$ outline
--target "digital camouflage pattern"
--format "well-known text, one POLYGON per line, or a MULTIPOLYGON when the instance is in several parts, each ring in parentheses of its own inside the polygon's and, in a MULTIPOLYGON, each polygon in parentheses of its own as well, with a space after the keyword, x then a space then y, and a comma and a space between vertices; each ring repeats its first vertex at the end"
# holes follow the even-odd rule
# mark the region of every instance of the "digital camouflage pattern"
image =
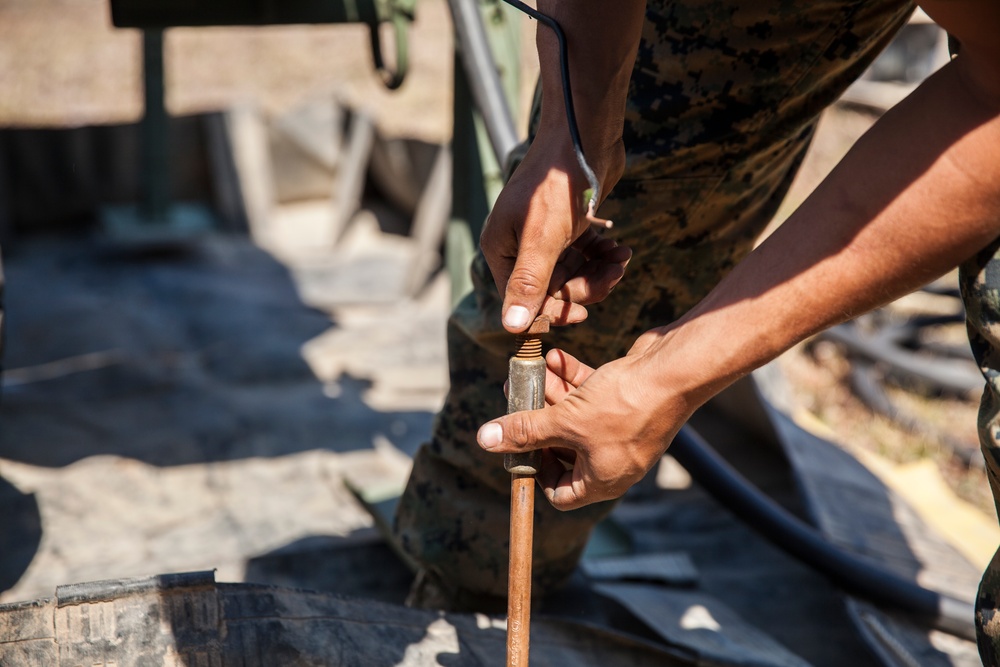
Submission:
MULTIPOLYGON (((662 0, 647 3, 646 21, 629 92, 624 135, 628 158, 625 175, 598 213, 616 224, 609 234, 634 250, 625 278, 605 302, 591 306, 585 323, 554 330, 545 341, 595 366, 624 355, 641 332, 676 319, 703 297, 751 248, 784 197, 811 138, 817 117, 867 66, 911 14, 913 3, 899 0, 832 0, 812 4, 787 0, 662 0)), ((453 311, 448 329, 451 390, 435 422, 431 441, 419 451, 396 517, 396 534, 404 548, 426 569, 417 586, 415 603, 471 610, 502 610, 506 593, 510 478, 502 466, 502 456, 483 453, 474 439, 480 425, 507 411, 502 389, 514 338, 500 327, 501 300, 481 254, 472 265, 474 289, 453 311)), ((534 590, 540 595, 566 580, 575 567, 593 526, 613 508, 610 502, 560 514, 543 501, 536 504, 534 590)), ((1000 471, 998 409, 1000 405, 1000 370, 993 370, 984 413, 990 420, 983 439, 995 492, 1000 471)), ((1000 350, 1000 265, 989 271, 967 272, 967 276, 993 275, 990 308, 980 311, 994 329, 992 337, 984 333, 983 359, 1000 350)), ((1000 575, 990 572, 984 591, 1000 590, 1000 575)))
MULTIPOLYGON (((986 380, 978 417, 978 431, 988 479, 1000 513, 1000 238, 964 263, 960 268, 960 285, 966 310, 968 334, 973 353, 986 380)), ((982 579, 976 601, 976 616, 979 650, 985 667, 1000 667, 1000 550, 994 556, 982 579)))
MULTIPOLYGON (((642 331, 674 320, 701 299, 748 251, 777 209, 809 144, 818 115, 862 72, 908 17, 913 4, 903 1, 839 1, 801 4, 792 0, 693 0, 670 2, 647 2, 646 20, 631 83, 624 132, 627 155, 626 173, 598 213, 616 223, 610 234, 634 252, 625 278, 605 302, 591 306, 586 323, 554 330, 545 341, 595 366, 624 355, 642 331)), ((474 441, 479 425, 507 411, 502 390, 513 338, 500 327, 501 300, 481 254, 472 265, 474 289, 453 311, 448 328, 451 389, 434 425, 431 441, 420 449, 396 518, 395 531, 404 549, 426 568, 424 603, 482 609, 493 595, 500 610, 506 593, 510 480, 500 457, 483 452, 474 441)), ((608 502, 564 514, 537 502, 533 589, 540 595, 564 581, 574 569, 593 526, 612 509, 608 502)))

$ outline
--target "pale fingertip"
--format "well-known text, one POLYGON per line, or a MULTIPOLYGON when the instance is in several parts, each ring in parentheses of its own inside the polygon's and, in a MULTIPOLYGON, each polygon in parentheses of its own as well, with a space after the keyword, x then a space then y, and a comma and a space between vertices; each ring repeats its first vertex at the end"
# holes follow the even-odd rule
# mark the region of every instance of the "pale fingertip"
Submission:
POLYGON ((503 322, 506 327, 517 329, 522 329, 528 325, 530 316, 528 309, 522 306, 515 305, 510 307, 504 315, 503 322))
POLYGON ((491 450, 499 446, 503 438, 503 431, 501 425, 494 422, 483 425, 479 430, 477 436, 477 441, 483 449, 491 450))

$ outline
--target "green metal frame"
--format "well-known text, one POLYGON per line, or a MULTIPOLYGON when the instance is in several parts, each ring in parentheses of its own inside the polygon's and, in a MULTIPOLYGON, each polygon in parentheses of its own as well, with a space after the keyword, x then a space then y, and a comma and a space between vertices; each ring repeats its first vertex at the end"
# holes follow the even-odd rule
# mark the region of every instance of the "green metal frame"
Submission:
MULTIPOLYGON (((476 110, 465 71, 460 61, 461 55, 456 50, 454 68, 452 210, 446 244, 446 263, 452 284, 452 306, 456 305, 472 288, 469 267, 478 246, 478 240, 484 223, 503 185, 504 175, 495 157, 480 113, 476 110)), ((520 67, 520 38, 522 15, 501 0, 477 0, 493 56, 498 68, 511 112, 516 117, 520 106, 519 99, 521 86, 520 67)))

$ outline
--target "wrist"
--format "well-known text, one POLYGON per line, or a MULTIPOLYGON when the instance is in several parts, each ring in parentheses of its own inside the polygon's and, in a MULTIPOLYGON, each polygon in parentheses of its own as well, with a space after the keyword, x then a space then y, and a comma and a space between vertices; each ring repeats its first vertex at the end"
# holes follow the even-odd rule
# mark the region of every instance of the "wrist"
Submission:
MULTIPOLYGON (((599 163, 602 158, 608 158, 623 150, 622 136, 624 127, 624 96, 619 104, 604 89, 604 94, 581 90, 580 80, 587 81, 591 77, 575 76, 572 80, 572 101, 576 123, 588 162, 599 163)), ((538 133, 546 132, 563 137, 570 142, 569 123, 561 75, 556 67, 555 72, 543 73, 541 77, 542 95, 538 129, 538 133)))
MULTIPOLYGON (((577 159, 566 118, 564 114, 551 114, 546 118, 543 102, 543 113, 528 153, 535 153, 554 167, 565 171, 570 177, 572 187, 582 193, 590 186, 577 159)), ((600 141, 595 138, 593 133, 586 133, 582 138, 585 159, 601 185, 602 200, 612 190, 624 172, 626 156, 624 145, 620 135, 606 141, 600 141)))
POLYGON ((653 329, 645 333, 634 346, 646 345, 641 364, 648 372, 649 386, 654 387, 657 395, 665 397, 672 402, 680 401, 686 413, 690 414, 734 382, 754 369, 756 361, 738 344, 739 332, 721 333, 718 327, 704 319, 686 317, 670 325, 653 329))
MULTIPOLYGON (((609 192, 624 170, 625 153, 622 139, 627 93, 638 42, 644 4, 627 2, 617 7, 591 0, 571 4, 540 0, 538 9, 558 20, 565 37, 567 65, 572 91, 572 107, 586 160, 601 182, 603 192, 609 192)), ((542 99, 538 133, 559 137, 571 147, 559 41, 554 31, 540 25, 537 30, 536 43, 539 58, 542 99)))

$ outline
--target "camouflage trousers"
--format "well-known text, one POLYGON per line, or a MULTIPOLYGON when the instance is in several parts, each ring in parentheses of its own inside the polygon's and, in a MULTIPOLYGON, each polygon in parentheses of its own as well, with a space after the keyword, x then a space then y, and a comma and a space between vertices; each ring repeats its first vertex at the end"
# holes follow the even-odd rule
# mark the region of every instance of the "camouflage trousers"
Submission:
MULTIPOLYGON (((978 417, 978 431, 988 479, 1000 514, 1000 238, 965 262, 960 268, 960 284, 966 311, 968 335, 973 352, 986 380, 978 417)), ((988 566, 981 582, 976 602, 976 620, 980 655, 986 667, 1000 667, 1000 571, 1000 549, 988 566)))
MULTIPOLYGON (((838 0, 822 3, 791 3, 780 0, 661 0, 648 2, 645 26, 630 87, 624 135, 628 159, 624 177, 603 205, 599 215, 616 222, 610 234, 634 253, 625 278, 605 301, 590 307, 586 322, 554 331, 546 341, 596 366, 623 355, 642 332, 675 319, 700 300, 749 250, 782 201, 810 140, 818 116, 859 75, 908 17, 913 5, 903 0, 838 0)), ((502 389, 513 338, 500 327, 500 299, 481 254, 472 265, 474 289, 453 311, 448 329, 451 388, 428 443, 420 449, 394 525, 400 543, 445 594, 441 601, 454 608, 485 610, 490 595, 501 605, 506 592, 510 477, 503 469, 502 457, 483 453, 474 440, 479 425, 507 411, 502 389)), ((574 569, 594 525, 612 509, 608 502, 561 514, 543 502, 536 504, 533 589, 540 595, 565 581, 574 569)), ((1000 323, 1000 271, 987 272, 983 266, 965 271, 969 289, 983 305, 980 322, 1000 323), (993 275, 992 300, 986 298, 974 278, 993 275)), ((1000 373, 994 371, 984 407, 984 438, 996 494, 1000 460, 993 433, 1000 439, 1000 373)), ((981 325, 984 354, 1000 360, 1000 328, 981 325)), ((996 574, 985 577, 985 591, 1000 591, 1000 557, 996 574)), ((989 610, 998 596, 985 593, 989 610)))

